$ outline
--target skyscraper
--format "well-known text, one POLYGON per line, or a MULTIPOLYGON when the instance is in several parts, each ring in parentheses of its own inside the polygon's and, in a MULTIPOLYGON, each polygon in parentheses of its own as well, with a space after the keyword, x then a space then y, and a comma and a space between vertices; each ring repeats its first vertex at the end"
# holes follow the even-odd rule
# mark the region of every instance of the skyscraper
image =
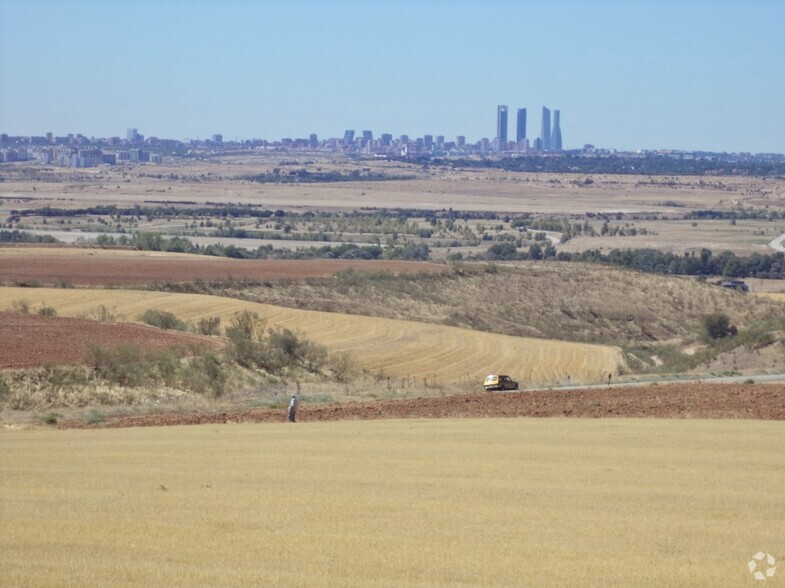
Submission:
POLYGON ((547 107, 543 106, 542 113, 541 133, 540 138, 542 142, 542 151, 551 151, 551 112, 547 107))
POLYGON ((526 138, 526 130, 527 108, 519 108, 517 111, 517 121, 516 142, 519 143, 526 138))
POLYGON ((504 152, 507 148, 508 111, 508 105, 499 105, 497 109, 497 130, 498 150, 504 152))
POLYGON ((554 151, 562 151, 562 137, 560 127, 560 110, 554 110, 553 115, 553 127, 552 131, 550 148, 554 151))

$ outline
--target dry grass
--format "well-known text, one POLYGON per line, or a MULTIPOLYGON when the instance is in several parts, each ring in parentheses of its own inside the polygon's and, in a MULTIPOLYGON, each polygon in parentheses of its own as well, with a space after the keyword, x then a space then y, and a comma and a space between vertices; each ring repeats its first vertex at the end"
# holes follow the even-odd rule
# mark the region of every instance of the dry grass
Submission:
POLYGON ((785 303, 785 293, 781 292, 767 292, 758 294, 762 297, 780 303, 785 303))
POLYGON ((760 549, 780 558, 785 526, 785 507, 781 498, 784 453, 770 449, 785 444, 782 425, 771 422, 727 421, 573 420, 489 419, 485 420, 403 421, 182 427, 94 431, 0 431, 3 455, 0 465, 0 565, 7 586, 468 586, 737 586, 755 583, 745 565, 760 549))
POLYGON ((356 273, 342 276, 339 280, 298 282, 240 290, 228 290, 226 294, 278 305, 456 325, 495 333, 630 346, 694 338, 701 329, 701 316, 715 312, 726 313, 739 328, 782 312, 782 308, 765 300, 731 291, 691 278, 645 274, 611 267, 555 262, 526 262, 500 266, 495 273, 468 265, 458 269, 462 274, 423 276, 390 279, 356 273))
POLYGON ((523 383, 547 384, 564 381, 565 374, 570 373, 574 382, 598 382, 607 371, 616 373, 623 360, 620 350, 616 347, 516 337, 416 322, 284 308, 215 296, 120 290, 85 290, 35 288, 0 288, 0 310, 11 310, 15 301, 29 298, 35 309, 39 303, 54 307, 60 316, 88 316, 99 304, 107 307, 112 314, 135 318, 150 308, 174 313, 181 320, 193 322, 205 317, 219 316, 225 326, 236 313, 245 310, 257 312, 272 326, 300 331, 310 340, 325 345, 332 352, 349 352, 354 355, 360 368, 394 377, 414 377, 437 383, 480 380, 488 373, 510 373, 523 383))

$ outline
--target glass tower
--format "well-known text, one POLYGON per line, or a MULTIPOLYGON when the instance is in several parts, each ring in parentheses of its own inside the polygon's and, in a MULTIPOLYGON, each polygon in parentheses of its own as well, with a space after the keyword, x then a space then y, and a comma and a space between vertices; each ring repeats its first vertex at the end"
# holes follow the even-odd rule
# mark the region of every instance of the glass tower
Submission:
POLYGON ((552 133, 551 128, 551 112, 547 107, 543 107, 542 112, 541 134, 540 136, 542 143, 542 151, 551 151, 551 137, 552 133))
POLYGON ((508 105, 499 105, 497 109, 497 128, 498 150, 501 151, 505 151, 507 147, 508 112, 508 105))
POLYGON ((527 112, 526 108, 519 108, 517 111, 517 121, 516 142, 519 143, 526 138, 526 126, 527 112))
POLYGON ((560 110, 553 110, 553 127, 552 131, 550 148, 554 151, 562 151, 562 137, 560 127, 560 110))

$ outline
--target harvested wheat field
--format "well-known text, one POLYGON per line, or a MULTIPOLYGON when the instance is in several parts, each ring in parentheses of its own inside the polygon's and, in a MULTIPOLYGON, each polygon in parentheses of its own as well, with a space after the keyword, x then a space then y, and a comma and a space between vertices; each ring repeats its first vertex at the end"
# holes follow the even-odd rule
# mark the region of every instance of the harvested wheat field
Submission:
POLYGON ((228 324, 236 313, 246 310, 256 312, 272 326, 300 331, 310 340, 324 345, 332 352, 352 352, 361 368, 394 377, 424 378, 431 382, 454 382, 462 379, 479 380, 489 372, 510 373, 523 382, 547 383, 561 381, 568 372, 575 382, 599 382, 607 372, 616 372, 623 359, 618 347, 508 336, 416 322, 293 309, 205 295, 119 290, 84 290, 41 288, 9 288, 0 288, 0 310, 11 310, 18 300, 29 300, 34 311, 38 303, 55 308, 59 316, 88 316, 103 304, 111 314, 133 320, 149 309, 168 311, 187 322, 218 315, 224 324, 228 324))
POLYGON ((217 347, 222 345, 214 339, 191 334, 166 331, 142 325, 113 323, 62 317, 48 317, 12 312, 0 312, 0 369, 36 367, 48 364, 82 363, 92 344, 111 348, 123 344, 134 344, 149 348, 199 346, 217 347))
POLYGON ((165 282, 216 281, 229 279, 254 282, 327 277, 348 269, 396 274, 446 271, 446 266, 432 263, 388 260, 245 260, 174 253, 88 248, 48 247, 0 247, 0 282, 35 283, 49 285, 64 283, 80 286, 117 286, 146 285, 165 282))
POLYGON ((715 587, 755 585, 746 563, 760 550, 781 557, 785 532, 785 503, 782 499, 785 429, 776 422, 631 419, 498 419, 353 421, 320 423, 93 430, 0 430, 3 458, 0 462, 0 566, 5 586, 509 586, 715 587))

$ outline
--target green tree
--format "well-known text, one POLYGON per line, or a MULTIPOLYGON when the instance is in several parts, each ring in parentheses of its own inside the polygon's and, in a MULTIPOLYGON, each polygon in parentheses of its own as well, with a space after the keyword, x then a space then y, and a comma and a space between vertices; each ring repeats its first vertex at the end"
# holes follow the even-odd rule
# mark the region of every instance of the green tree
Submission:
POLYGON ((710 339, 715 340, 727 337, 736 334, 737 330, 735 326, 731 325, 728 316, 722 313, 712 313, 714 314, 705 315, 702 320, 706 335, 710 339))

